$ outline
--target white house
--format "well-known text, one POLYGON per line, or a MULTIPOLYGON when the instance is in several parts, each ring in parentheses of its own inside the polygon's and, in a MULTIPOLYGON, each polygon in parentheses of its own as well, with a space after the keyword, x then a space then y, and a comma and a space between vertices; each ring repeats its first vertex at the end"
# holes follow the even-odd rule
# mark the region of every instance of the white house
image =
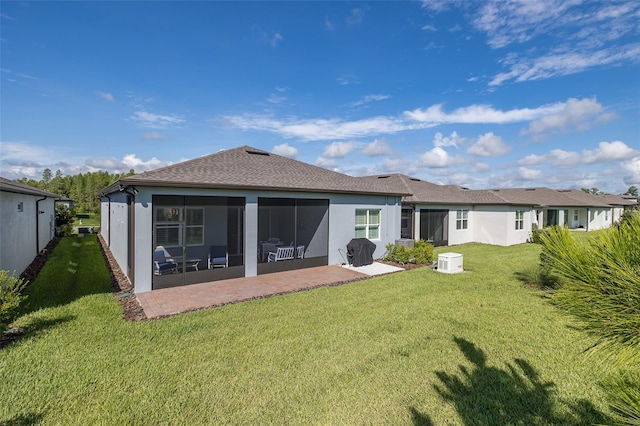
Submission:
POLYGON ((59 195, 0 177, 0 269, 8 271, 17 275, 21 274, 54 237, 55 231, 55 201, 59 195))

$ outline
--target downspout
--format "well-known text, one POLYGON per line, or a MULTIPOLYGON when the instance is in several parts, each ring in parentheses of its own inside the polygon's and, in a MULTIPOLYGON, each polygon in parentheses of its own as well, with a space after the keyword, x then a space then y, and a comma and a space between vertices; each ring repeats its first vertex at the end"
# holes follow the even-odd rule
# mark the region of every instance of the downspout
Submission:
POLYGON ((108 216, 107 221, 108 219, 107 225, 108 223, 107 236, 107 246, 111 247, 110 246, 111 225, 111 199, 110 195, 106 194, 103 194, 104 197, 108 199, 108 216))
POLYGON ((119 191, 123 192, 131 197, 133 214, 130 214, 128 218, 129 228, 128 232, 130 240, 128 249, 130 250, 130 255, 128 256, 128 260, 133 258, 130 266, 130 274, 129 278, 135 289, 135 196, 138 191, 133 186, 133 192, 129 192, 127 187, 121 186, 119 191))
POLYGON ((587 210, 586 230, 587 232, 589 231, 590 217, 590 210, 589 208, 585 209, 587 210))
POLYGON ((39 245, 39 214, 41 214, 45 212, 40 212, 39 207, 39 203, 45 200, 49 197, 44 197, 36 201, 36 254, 37 256, 40 252, 39 245))

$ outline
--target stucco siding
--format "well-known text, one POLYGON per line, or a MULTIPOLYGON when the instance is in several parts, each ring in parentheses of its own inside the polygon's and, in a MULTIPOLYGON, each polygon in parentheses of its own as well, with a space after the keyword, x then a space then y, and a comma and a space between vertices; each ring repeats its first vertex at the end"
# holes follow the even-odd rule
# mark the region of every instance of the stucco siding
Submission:
POLYGON ((21 274, 41 250, 45 248, 54 235, 55 213, 55 202, 53 198, 40 200, 44 197, 1 191, 0 196, 0 216, 2 223, 0 230, 0 269, 7 270, 17 275, 21 274), (21 212, 18 206, 21 202, 21 212))
MULTIPOLYGON (((380 238, 372 241, 376 244, 375 258, 383 256, 386 250, 386 245, 400 238, 400 226, 401 214, 400 197, 375 195, 367 195, 266 191, 236 191, 188 188, 184 189, 153 187, 138 187, 135 199, 135 255, 134 284, 136 292, 152 291, 153 217, 153 195, 225 196, 245 198, 244 237, 245 257, 244 264, 246 276, 255 276, 257 272, 257 258, 251 255, 258 245, 258 198, 328 199, 328 214, 318 220, 328 225, 328 239, 324 242, 319 238, 313 238, 316 247, 309 246, 308 250, 324 251, 327 246, 328 263, 333 264, 345 262, 344 253, 348 242, 355 237, 355 209, 379 209, 381 214, 380 238)), ((111 241, 110 246, 115 258, 123 271, 127 271, 127 237, 128 221, 126 199, 123 194, 112 194, 110 203, 111 215, 110 223, 103 222, 101 229, 104 238, 107 229, 111 229, 110 235, 111 241)), ((104 212, 108 203, 103 201, 102 207, 104 212)))

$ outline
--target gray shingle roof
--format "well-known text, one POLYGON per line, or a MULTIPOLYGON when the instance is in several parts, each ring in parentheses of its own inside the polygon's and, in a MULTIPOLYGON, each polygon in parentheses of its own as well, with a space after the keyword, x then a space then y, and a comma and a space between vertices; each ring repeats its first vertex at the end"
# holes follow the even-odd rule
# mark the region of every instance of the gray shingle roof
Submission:
POLYGON ((393 190, 353 177, 247 146, 224 151, 124 178, 119 182, 103 190, 103 194, 117 191, 118 184, 145 186, 196 187, 217 188, 260 189, 318 192, 403 195, 407 192, 393 190))
POLYGON ((403 197, 403 202, 410 204, 488 204, 493 205, 506 204, 510 203, 495 195, 491 191, 483 190, 470 190, 454 185, 441 185, 433 183, 401 174, 392 174, 388 175, 381 175, 362 177, 359 179, 375 182, 381 185, 386 185, 390 187, 401 188, 411 195, 403 197))
POLYGON ((495 194, 508 201, 515 202, 523 202, 528 200, 530 204, 534 205, 554 207, 609 207, 612 205, 598 195, 590 194, 580 190, 559 190, 542 187, 534 188, 505 188, 492 190, 495 194))
POLYGON ((0 191, 17 193, 22 194, 40 196, 51 198, 60 198, 61 196, 57 194, 44 190, 28 185, 17 182, 1 177, 0 178, 0 191))

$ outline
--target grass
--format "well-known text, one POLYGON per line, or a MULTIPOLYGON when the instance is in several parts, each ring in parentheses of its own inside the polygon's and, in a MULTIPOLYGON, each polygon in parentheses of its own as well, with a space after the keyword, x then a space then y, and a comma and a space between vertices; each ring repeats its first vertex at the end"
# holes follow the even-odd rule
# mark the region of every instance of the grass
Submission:
POLYGON ((84 215, 89 215, 89 217, 76 218, 72 224, 72 226, 100 226, 100 216, 99 214, 89 213, 81 213, 84 215))
POLYGON ((17 322, 29 330, 25 338, 0 351, 0 424, 443 424, 522 425, 607 423, 609 417, 598 382, 602 378, 585 363, 582 352, 588 344, 583 334, 551 305, 541 292, 524 287, 516 273, 538 261, 540 245, 528 244, 508 248, 474 244, 445 248, 463 254, 466 273, 449 275, 422 268, 343 285, 200 311, 150 322, 127 323, 109 288, 109 279, 94 236, 64 238, 29 291, 31 307, 17 322))

